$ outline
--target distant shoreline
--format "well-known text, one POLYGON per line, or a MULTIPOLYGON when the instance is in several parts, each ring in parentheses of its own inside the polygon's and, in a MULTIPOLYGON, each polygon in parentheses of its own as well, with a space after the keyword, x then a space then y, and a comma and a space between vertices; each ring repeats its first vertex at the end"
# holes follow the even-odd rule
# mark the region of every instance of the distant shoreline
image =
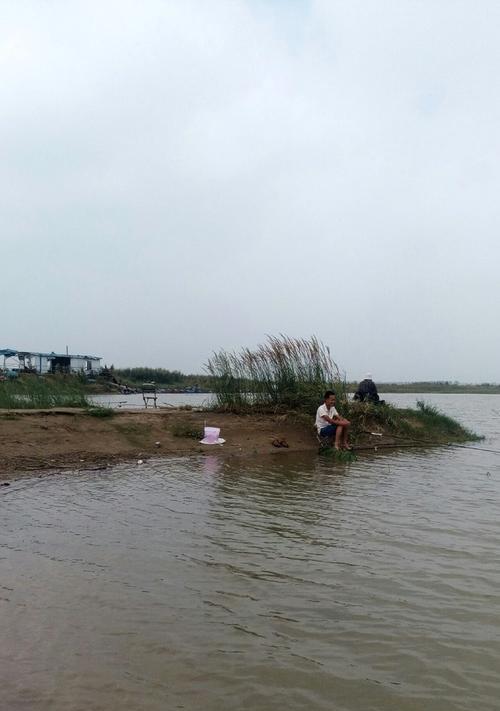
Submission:
MULTIPOLYGON (((393 383, 377 383, 378 393, 389 394, 397 393, 406 394, 488 394, 496 395, 500 394, 500 384, 449 384, 437 382, 393 383)), ((107 387, 88 385, 88 391, 97 394, 135 394, 143 392, 140 387, 131 387, 125 392, 116 387, 105 388, 107 387)), ((208 389, 193 390, 178 388, 165 388, 158 388, 157 392, 163 394, 212 394, 208 389)), ((358 384, 349 382, 347 386, 347 390, 351 395, 356 391, 358 384)))
MULTIPOLYGON (((401 384, 395 383, 377 383, 378 392, 386 394, 395 393, 405 393, 410 394, 414 393, 429 394, 433 393, 438 394, 500 394, 500 385, 496 384, 460 384, 428 383, 417 382, 415 383, 405 383, 401 384)), ((352 384, 348 384, 348 388, 349 392, 354 392, 357 386, 352 384)))

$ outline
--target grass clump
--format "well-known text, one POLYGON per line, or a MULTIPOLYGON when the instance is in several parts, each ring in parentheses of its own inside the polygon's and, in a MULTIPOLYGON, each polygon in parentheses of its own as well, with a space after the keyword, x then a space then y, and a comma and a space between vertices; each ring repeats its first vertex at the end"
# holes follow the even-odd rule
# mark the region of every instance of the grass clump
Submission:
POLYGON ((84 387, 77 377, 69 376, 56 376, 42 377, 34 375, 26 375, 15 379, 0 382, 0 408, 11 409, 49 409, 59 407, 88 407, 89 403, 85 394, 84 387))
POLYGON ((351 401, 348 403, 345 413, 346 417, 351 421, 351 436, 353 441, 357 441, 364 434, 369 434, 370 432, 383 433, 389 432, 403 436, 411 434, 411 427, 404 413, 409 412, 387 404, 381 405, 365 402, 351 401))
POLYGON ((256 350, 245 348, 238 353, 229 353, 223 350, 213 355, 205 366, 212 379, 212 386, 216 401, 215 407, 220 410, 235 412, 276 412, 298 410, 313 414, 318 406, 318 400, 326 389, 335 390, 339 407, 348 400, 345 379, 341 375, 338 367, 331 357, 329 349, 314 336, 309 339, 300 339, 281 335, 268 337, 266 342, 258 346, 256 350))
POLYGON ((201 427, 195 423, 178 421, 173 424, 170 429, 171 432, 174 437, 184 438, 188 438, 200 440, 203 438, 203 431, 201 427))
POLYGON ((414 416, 417 423, 417 428, 423 428, 427 431, 433 431, 437 436, 446 437, 456 440, 473 440, 477 441, 485 438, 479 436, 449 416, 443 413, 433 406, 423 401, 417 401, 417 410, 414 416))
POLYGON ((319 454, 323 456, 331 457, 337 461, 345 463, 349 463, 357 461, 357 457, 354 451, 346 450, 338 450, 331 446, 326 446, 319 449, 319 454))
POLYGON ((110 418, 115 416, 117 411, 112 408, 108 407, 92 407, 88 410, 88 414, 93 417, 100 418, 110 418))
POLYGON ((349 401, 346 414, 351 422, 351 435, 352 441, 357 442, 365 435, 372 433, 377 433, 398 439, 425 443, 477 441, 483 439, 451 417, 441 412, 435 407, 422 401, 417 401, 417 409, 403 408, 397 408, 387 404, 379 405, 349 401))

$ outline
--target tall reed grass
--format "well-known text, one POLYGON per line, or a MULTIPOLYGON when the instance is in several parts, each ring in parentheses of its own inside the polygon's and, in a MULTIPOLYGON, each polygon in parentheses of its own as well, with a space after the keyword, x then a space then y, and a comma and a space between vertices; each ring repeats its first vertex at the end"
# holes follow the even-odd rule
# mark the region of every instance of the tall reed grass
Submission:
POLYGON ((329 348, 314 336, 309 339, 297 338, 281 335, 268 337, 266 342, 258 346, 256 350, 245 348, 238 353, 223 351, 215 352, 204 367, 213 379, 212 386, 216 399, 216 408, 234 412, 300 410, 313 414, 327 389, 335 390, 340 408, 347 400, 347 391, 345 379, 331 357, 329 348))
POLYGON ((0 382, 0 408, 11 409, 47 409, 57 407, 89 407, 89 403, 85 394, 83 385, 75 376, 53 376, 41 377, 34 375, 21 376, 15 380, 0 382))

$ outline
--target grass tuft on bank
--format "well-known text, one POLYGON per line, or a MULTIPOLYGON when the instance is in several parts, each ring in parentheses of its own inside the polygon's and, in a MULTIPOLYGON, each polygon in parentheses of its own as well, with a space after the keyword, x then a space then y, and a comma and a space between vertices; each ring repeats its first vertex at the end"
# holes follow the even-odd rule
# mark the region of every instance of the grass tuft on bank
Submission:
POLYGON ((478 441, 483 439, 451 417, 441 412, 435 407, 422 401, 417 401, 417 409, 407 408, 397 408, 390 405, 378 405, 349 401, 344 413, 352 423, 351 430, 353 442, 359 442, 365 437, 373 434, 392 437, 402 441, 428 443, 478 441))
POLYGON ((88 410, 88 414, 92 417, 104 419, 114 417, 116 414, 116 410, 110 407, 106 407, 96 406, 97 407, 92 407, 88 410))
POLYGON ((456 420, 438 410, 436 407, 422 401, 417 401, 417 418, 418 424, 426 429, 430 429, 442 436, 455 437, 464 437, 467 439, 474 439, 478 440, 483 439, 468 429, 459 424, 456 420))
POLYGON ((90 404, 85 393, 84 385, 74 376, 52 376, 42 377, 34 375, 26 375, 15 379, 0 382, 0 409, 48 409, 60 407, 70 407, 87 408, 90 404))
POLYGON ((171 432, 174 437, 195 439, 200 441, 203 437, 203 429, 198 425, 192 422, 186 421, 181 420, 173 423, 170 429, 171 432))
POLYGON ((316 410, 318 398, 327 389, 334 390, 339 402, 347 399, 346 383, 336 363, 332 360, 329 348, 316 338, 302 339, 282 335, 268 337, 266 342, 258 346, 256 350, 245 348, 238 353, 221 350, 209 359, 206 368, 212 379, 212 388, 216 398, 215 408, 220 411, 240 413, 250 412, 255 413, 285 412, 297 409, 305 411, 316 410))

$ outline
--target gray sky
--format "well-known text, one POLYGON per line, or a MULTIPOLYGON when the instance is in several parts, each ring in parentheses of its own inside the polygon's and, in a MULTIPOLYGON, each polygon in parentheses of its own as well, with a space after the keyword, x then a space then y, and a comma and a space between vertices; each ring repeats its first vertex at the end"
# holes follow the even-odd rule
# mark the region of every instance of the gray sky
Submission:
POLYGON ((376 380, 456 379, 462 381, 499 381, 500 330, 496 321, 499 303, 500 92, 499 3, 495 0, 342 0, 83 0, 0 0, 0 128, 1 310, 0 347, 98 354, 109 364, 160 366, 198 373, 213 350, 256 346, 267 334, 318 335, 352 380, 371 370, 376 380))

